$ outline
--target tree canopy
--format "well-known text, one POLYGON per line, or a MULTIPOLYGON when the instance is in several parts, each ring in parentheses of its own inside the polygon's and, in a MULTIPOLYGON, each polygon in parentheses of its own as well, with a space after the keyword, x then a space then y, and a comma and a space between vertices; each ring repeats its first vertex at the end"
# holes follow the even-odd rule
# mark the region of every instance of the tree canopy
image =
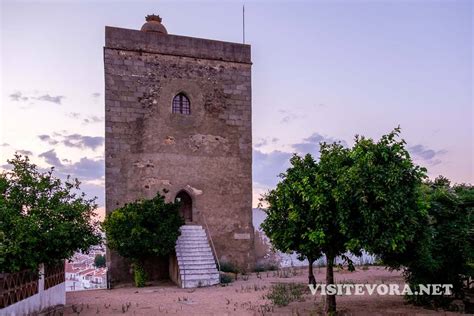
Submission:
POLYGON ((63 182, 54 176, 54 169, 44 172, 39 172, 37 166, 31 163, 28 158, 20 155, 15 155, 14 159, 7 161, 12 167, 12 171, 5 171, 0 174, 0 272, 14 272, 24 269, 37 269, 40 263, 54 264, 61 260, 70 258, 76 250, 87 252, 91 246, 100 243, 101 239, 98 223, 94 218, 96 208, 95 199, 87 199, 84 193, 80 193, 80 181, 68 179, 63 182))
POLYGON ((296 252, 301 259, 307 258, 309 262, 309 283, 314 284, 315 280, 312 270, 312 265, 314 261, 322 256, 322 246, 309 236, 313 233, 308 227, 315 221, 314 217, 315 213, 311 211, 311 202, 303 197, 301 190, 308 190, 310 185, 315 181, 314 177, 317 164, 309 154, 303 158, 295 155, 290 160, 292 167, 288 169, 286 173, 281 175, 283 180, 278 184, 276 188, 265 195, 264 199, 268 204, 268 208, 266 209, 267 217, 261 225, 262 229, 271 240, 273 246, 277 249, 283 252, 296 252))
MULTIPOLYGON (((407 244, 415 238, 415 232, 426 211, 420 204, 420 186, 425 175, 425 169, 414 165, 405 146, 405 142, 398 139, 400 129, 396 129, 390 133, 381 137, 379 141, 356 136, 354 147, 345 149, 340 143, 320 144, 320 158, 317 162, 308 154, 304 158, 294 155, 291 161, 291 167, 282 175, 277 187, 266 194, 263 199, 268 203, 267 217, 261 226, 278 251, 294 251, 305 257, 316 254, 325 254, 327 259, 327 268, 326 283, 333 284, 333 260, 338 256, 343 256, 351 268, 352 262, 345 255, 348 251, 359 256, 363 249, 375 254, 389 250, 393 253, 404 251, 407 244)), ((335 296, 327 295, 326 312, 331 313, 335 312, 335 296)))
POLYGON ((106 233, 107 244, 110 249, 115 250, 123 257, 131 259, 134 266, 135 280, 137 286, 143 286, 147 276, 143 270, 143 264, 149 257, 167 255, 173 251, 176 241, 180 234, 179 228, 184 224, 184 221, 178 212, 179 203, 166 203, 164 197, 158 194, 154 198, 135 201, 115 210, 107 215, 105 220, 102 225, 106 233))
MULTIPOLYGON (((428 211, 425 223, 417 229, 416 234, 417 238, 410 242, 409 246, 401 253, 384 252, 381 257, 384 263, 395 268, 404 267, 406 281, 412 287, 414 291, 418 290, 419 284, 452 284, 455 297, 462 297, 463 282, 466 277, 474 277, 474 186, 464 184, 452 186, 448 179, 440 176, 433 181, 427 181, 422 187, 424 198, 428 211)), ((421 296, 411 296, 407 297, 410 301, 419 304, 447 307, 452 298, 444 295, 421 296)))
POLYGON ((100 254, 96 254, 94 258, 94 266, 97 268, 105 268, 106 266, 106 259, 105 255, 100 254))

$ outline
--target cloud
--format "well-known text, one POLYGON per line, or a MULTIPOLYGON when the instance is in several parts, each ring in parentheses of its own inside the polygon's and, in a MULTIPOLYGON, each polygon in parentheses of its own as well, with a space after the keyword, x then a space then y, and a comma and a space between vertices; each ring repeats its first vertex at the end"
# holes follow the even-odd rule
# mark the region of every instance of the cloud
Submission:
POLYGON ((34 154, 31 151, 27 150, 17 150, 16 152, 22 155, 27 156, 31 156, 34 154))
POLYGON ((2 143, 1 145, 0 143, 0 147, 6 147, 11 146, 7 143, 2 143))
POLYGON ((275 137, 271 138, 260 138, 254 145, 255 148, 258 148, 263 147, 269 144, 273 144, 279 141, 279 139, 275 137))
POLYGON ((255 149, 253 151, 253 178, 254 186, 258 185, 264 188, 274 188, 280 179, 278 175, 286 171, 290 166, 290 159, 295 152, 300 155, 304 155, 308 153, 312 154, 315 159, 319 158, 319 143, 324 142, 330 143, 339 142, 344 146, 348 146, 346 142, 332 137, 322 135, 318 133, 314 133, 308 137, 303 139, 300 143, 293 144, 289 147, 293 150, 290 152, 276 150, 266 153, 257 148, 259 148, 271 142, 277 142, 278 138, 266 139, 261 139, 254 145, 255 149))
POLYGON ((54 149, 53 149, 46 152, 41 153, 39 156, 40 158, 44 158, 46 162, 47 163, 52 166, 59 169, 63 167, 63 165, 57 155, 54 149))
POLYGON ((13 168, 14 167, 10 164, 2 164, 4 165, 0 165, 0 171, 7 170, 12 170, 13 168))
POLYGON ((313 133, 312 135, 304 139, 301 143, 297 143, 292 145, 293 149, 299 154, 303 155, 309 153, 315 157, 319 157, 319 151, 320 147, 319 144, 323 142, 328 143, 340 142, 342 145, 347 147, 347 143, 344 140, 336 139, 332 137, 325 136, 318 133, 313 133))
POLYGON ((441 156, 447 153, 447 151, 445 150, 435 150, 428 148, 423 145, 419 144, 416 145, 410 146, 409 145, 408 150, 412 156, 414 156, 415 160, 421 160, 432 166, 440 164, 442 161, 438 158, 441 156))
POLYGON ((285 123, 285 124, 296 119, 300 117, 300 116, 292 112, 286 110, 280 109, 279 111, 283 116, 281 120, 281 123, 285 123))
POLYGON ((254 145, 255 148, 259 148, 267 145, 268 143, 267 139, 261 139, 256 143, 254 145))
POLYGON ((77 162, 65 165, 62 171, 80 179, 89 180, 94 180, 99 179, 104 176, 105 172, 105 162, 103 159, 95 160, 84 157, 77 162))
POLYGON ((72 112, 65 114, 69 117, 76 119, 80 117, 80 113, 76 112, 72 112))
POLYGON ((287 152, 279 151, 274 151, 267 153, 255 149, 253 152, 253 165, 252 169, 253 173, 253 181, 259 184, 264 186, 273 187, 277 184, 279 180, 278 175, 286 170, 290 165, 289 160, 293 154, 287 152))
POLYGON ((105 121, 103 117, 100 117, 92 115, 85 118, 84 117, 83 122, 84 124, 97 123, 105 121))
POLYGON ((90 149, 95 150, 100 147, 104 144, 104 137, 96 136, 88 136, 77 134, 70 134, 54 132, 53 136, 47 135, 40 135, 38 136, 41 140, 46 142, 51 145, 55 145, 60 143, 67 147, 75 148, 90 149))
POLYGON ((433 158, 436 154, 436 153, 434 150, 425 148, 423 145, 416 145, 408 148, 411 153, 425 160, 429 160, 433 158))
POLYGON ((58 104, 61 104, 63 99, 65 98, 65 96, 59 95, 54 96, 48 93, 38 96, 34 96, 38 94, 34 91, 33 95, 27 95, 23 92, 18 91, 9 95, 10 99, 13 101, 20 102, 20 101, 24 102, 30 100, 36 100, 58 104))
POLYGON ((29 98, 25 96, 23 96, 22 92, 18 92, 20 91, 13 93, 9 95, 10 99, 13 101, 19 102, 20 101, 27 101, 29 98))
POLYGON ((98 197, 97 203, 100 207, 104 205, 105 186, 104 183, 105 167, 105 163, 104 159, 91 159, 85 156, 75 163, 67 159, 60 159, 54 149, 53 149, 40 154, 39 157, 43 158, 47 164, 55 168, 55 175, 64 180, 69 174, 72 178, 76 178, 82 182, 81 187, 81 191, 85 192, 90 199, 95 196, 98 197))
POLYGON ((50 94, 47 94, 36 97, 34 98, 41 101, 56 103, 57 104, 61 104, 63 98, 65 98, 65 96, 57 95, 59 96, 51 96, 50 94))
POLYGON ((65 114, 69 117, 75 119, 81 119, 83 124, 85 125, 95 123, 99 123, 104 121, 104 117, 100 117, 95 115, 90 115, 83 117, 83 115, 77 112, 72 112, 65 114))
POLYGON ((75 162, 71 162, 66 159, 60 159, 54 149, 41 153, 39 156, 45 160, 45 162, 54 167, 62 176, 71 175, 71 177, 76 178, 80 180, 93 180, 97 182, 104 176, 105 170, 105 163, 104 159, 91 159, 87 157, 82 157, 79 161, 75 162))
POLYGON ((55 145, 59 143, 58 141, 54 140, 51 136, 47 135, 38 135, 38 138, 43 141, 46 142, 51 145, 55 145))
POLYGON ((95 93, 92 93, 92 97, 97 98, 101 96, 101 93, 97 92, 93 92, 95 93))
POLYGON ((69 147, 78 148, 89 148, 94 150, 103 145, 104 143, 104 137, 97 136, 97 137, 88 136, 84 136, 79 134, 73 134, 69 135, 64 135, 63 138, 64 138, 62 142, 65 146, 69 147))

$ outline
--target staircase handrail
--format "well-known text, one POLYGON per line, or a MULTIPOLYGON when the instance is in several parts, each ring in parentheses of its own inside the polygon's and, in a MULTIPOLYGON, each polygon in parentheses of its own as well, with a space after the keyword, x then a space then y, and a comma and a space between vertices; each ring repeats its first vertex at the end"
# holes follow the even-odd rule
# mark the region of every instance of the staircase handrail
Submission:
POLYGON ((213 255, 216 261, 218 268, 219 273, 221 271, 220 264, 217 254, 209 228, 205 217, 204 214, 201 214, 205 225, 206 229, 205 228, 208 237, 211 244, 213 255))
MULTIPOLYGON (((185 288, 185 280, 186 278, 185 265, 183 262, 182 267, 183 274, 182 283, 182 288, 185 288)), ((181 268, 179 264, 178 254, 176 260, 178 267, 178 278, 182 279, 181 278, 181 268)), ((182 246, 180 242, 178 242, 178 248, 181 256, 183 255, 182 246)), ((181 235, 183 232, 184 231, 181 231, 181 235)), ((185 225, 181 226, 182 227, 185 225)))

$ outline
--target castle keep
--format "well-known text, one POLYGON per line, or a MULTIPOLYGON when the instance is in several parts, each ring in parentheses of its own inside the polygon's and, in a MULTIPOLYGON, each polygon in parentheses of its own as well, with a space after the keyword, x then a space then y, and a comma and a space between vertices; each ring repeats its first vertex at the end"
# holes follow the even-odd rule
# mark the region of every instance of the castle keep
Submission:
MULTIPOLYGON (((104 62, 105 66, 105 97, 106 213, 112 212, 126 203, 141 198, 151 198, 159 191, 169 202, 178 199, 182 202, 181 213, 188 226, 202 226, 212 238, 217 258, 221 261, 233 262, 242 268, 251 269, 254 263, 252 213, 252 171, 251 98, 251 54, 249 45, 194 38, 167 34, 159 16, 149 16, 140 31, 106 26, 105 33, 104 62)), ((113 284, 131 281, 128 263, 114 252, 108 252, 109 278, 113 284)), ((167 278, 170 273, 169 258, 159 258, 148 268, 152 278, 167 278)))

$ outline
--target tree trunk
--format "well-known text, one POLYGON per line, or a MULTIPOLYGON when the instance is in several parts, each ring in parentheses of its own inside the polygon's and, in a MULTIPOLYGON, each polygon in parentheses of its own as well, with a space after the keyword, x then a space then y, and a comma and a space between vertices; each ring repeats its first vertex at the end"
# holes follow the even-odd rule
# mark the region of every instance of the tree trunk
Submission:
MULTIPOLYGON (((326 280, 326 287, 330 284, 334 284, 334 279, 333 268, 334 262, 334 258, 335 257, 326 255, 327 259, 326 280)), ((326 304, 325 309, 326 315, 335 315, 336 309, 336 296, 334 295, 326 295, 326 304)))
POLYGON ((313 271, 313 264, 315 260, 311 258, 308 258, 309 263, 308 268, 308 284, 313 284, 313 286, 316 286, 316 280, 313 271))

